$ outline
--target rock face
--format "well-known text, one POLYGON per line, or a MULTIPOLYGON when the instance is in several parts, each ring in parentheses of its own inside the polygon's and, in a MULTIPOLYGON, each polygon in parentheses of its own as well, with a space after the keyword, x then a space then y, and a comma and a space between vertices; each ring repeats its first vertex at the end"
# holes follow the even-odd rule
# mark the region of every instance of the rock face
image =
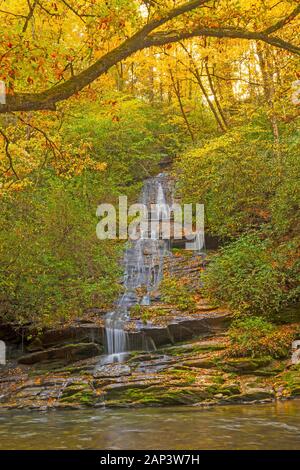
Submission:
POLYGON ((281 361, 282 368, 278 366, 278 362, 265 357, 259 360, 245 359, 228 359, 226 355, 228 340, 226 335, 215 335, 214 337, 195 340, 191 342, 169 346, 150 352, 131 352, 123 363, 99 364, 99 356, 89 357, 99 353, 98 346, 93 343, 86 343, 61 347, 25 356, 25 362, 9 375, 0 374, 0 408, 23 408, 43 410, 57 408, 102 407, 132 407, 178 405, 210 406, 217 404, 266 402, 277 399, 300 396, 300 366, 295 366, 285 369, 286 362, 281 361), (42 373, 41 365, 47 363, 49 356, 52 365, 55 357, 59 362, 57 369, 46 369, 46 373, 42 373), (266 369, 274 371, 276 375, 265 375, 266 369), (67 360, 64 365, 61 357, 67 360), (72 358, 72 364, 68 361, 72 358))
POLYGON ((104 331, 103 326, 97 324, 89 323, 85 323, 87 324, 72 325, 65 327, 46 330, 38 337, 43 348, 52 347, 56 345, 71 342, 73 343, 78 342, 82 343, 87 342, 95 342, 103 345, 103 337, 104 331))
POLYGON ((71 344, 56 348, 53 348, 42 351, 34 352, 30 354, 25 355, 19 358, 18 361, 21 364, 34 364, 40 362, 51 361, 59 359, 64 361, 68 363, 95 356, 97 356, 101 353, 101 349, 97 344, 93 343, 80 343, 78 344, 71 344))
POLYGON ((141 330, 147 338, 151 338, 157 348, 165 345, 188 340, 201 336, 207 336, 213 334, 219 333, 227 329, 230 323, 231 319, 230 313, 223 311, 216 311, 214 312, 210 312, 204 315, 191 315, 187 317, 180 317, 169 324, 161 327, 153 326, 143 327, 141 330))
MULTIPOLYGON (((130 348, 122 363, 106 363, 101 356, 104 351, 104 329, 102 317, 96 312, 93 317, 59 328, 53 328, 34 335, 30 342, 26 341, 26 331, 16 332, 9 325, 2 330, 2 336, 19 346, 21 340, 25 351, 16 363, 16 355, 0 373, 0 407, 46 410, 55 408, 70 409, 89 406, 98 407, 130 407, 180 405, 209 406, 219 404, 263 402, 278 399, 300 396, 300 365, 292 365, 287 370, 287 361, 276 361, 269 357, 256 359, 248 358, 229 358, 225 351, 229 342, 226 332, 231 320, 230 312, 212 306, 198 294, 195 311, 182 313, 172 305, 163 305, 158 291, 154 303, 154 314, 149 321, 133 315, 126 331, 130 348), (163 308, 163 316, 158 314, 163 308)), ((179 253, 169 259, 166 268, 174 277, 185 278, 190 290, 199 292, 199 274, 203 267, 203 260, 198 256, 179 253)))

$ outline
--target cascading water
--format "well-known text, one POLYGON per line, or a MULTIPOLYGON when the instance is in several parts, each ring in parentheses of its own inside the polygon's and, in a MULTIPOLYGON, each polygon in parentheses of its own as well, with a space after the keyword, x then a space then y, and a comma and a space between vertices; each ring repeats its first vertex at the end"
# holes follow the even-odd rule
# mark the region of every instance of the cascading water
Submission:
POLYGON ((161 222, 169 220, 170 215, 167 204, 171 204, 171 193, 167 176, 162 173, 156 177, 148 179, 144 183, 140 202, 146 206, 150 215, 150 221, 148 218, 148 227, 146 231, 140 230, 139 236, 137 240, 131 241, 125 251, 124 258, 124 277, 123 282, 124 292, 118 301, 115 310, 107 314, 105 322, 106 348, 107 354, 100 363, 104 364, 122 361, 130 347, 128 336, 125 329, 125 324, 129 319, 130 307, 136 304, 149 305, 151 301, 151 294, 156 291, 163 275, 163 259, 169 247, 169 240, 162 239, 161 234, 161 222), (145 293, 140 298, 137 292, 137 288, 144 288, 145 293))

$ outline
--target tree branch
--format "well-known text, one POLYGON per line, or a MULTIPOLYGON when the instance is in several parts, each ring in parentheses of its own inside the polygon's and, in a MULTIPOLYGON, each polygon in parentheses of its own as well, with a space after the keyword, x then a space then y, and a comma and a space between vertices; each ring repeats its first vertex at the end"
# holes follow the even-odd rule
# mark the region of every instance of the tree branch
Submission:
POLYGON ((68 8, 84 23, 85 23, 85 21, 82 17, 67 1, 63 0, 61 0, 64 5, 68 8))
POLYGON ((297 17, 300 12, 300 5, 298 5, 290 14, 270 27, 263 31, 263 33, 268 35, 280 29, 297 17))
POLYGON ((27 17, 26 18, 22 31, 24 33, 26 32, 28 25, 34 13, 35 8, 37 4, 37 0, 34 0, 34 1, 32 6, 29 0, 27 0, 27 1, 29 8, 29 12, 27 17))
POLYGON ((283 40, 280 38, 273 36, 269 36, 263 32, 254 32, 242 29, 237 29, 229 27, 222 28, 196 28, 190 32, 185 30, 181 31, 164 32, 156 33, 147 37, 146 44, 144 47, 159 46, 169 43, 173 43, 182 40, 200 36, 208 37, 240 39, 254 40, 258 40, 288 51, 296 55, 300 55, 300 47, 283 40))
POLYGON ((7 158, 9 162, 9 166, 4 172, 4 174, 8 172, 9 170, 13 170, 12 171, 17 180, 19 180, 20 179, 14 167, 12 157, 9 151, 9 146, 10 142, 8 138, 2 129, 0 129, 0 133, 3 137, 5 142, 5 151, 7 158))
POLYGON ((13 113, 10 113, 14 116, 24 125, 29 127, 43 136, 46 142, 46 144, 51 150, 55 158, 57 156, 56 151, 59 155, 63 155, 61 151, 57 146, 54 141, 52 141, 44 130, 37 127, 33 125, 29 122, 24 120, 21 116, 18 116, 13 113))
POLYGON ((18 14, 11 12, 0 9, 0 13, 3 13, 7 15, 11 15, 15 17, 18 17, 26 19, 27 17, 26 15, 18 14))

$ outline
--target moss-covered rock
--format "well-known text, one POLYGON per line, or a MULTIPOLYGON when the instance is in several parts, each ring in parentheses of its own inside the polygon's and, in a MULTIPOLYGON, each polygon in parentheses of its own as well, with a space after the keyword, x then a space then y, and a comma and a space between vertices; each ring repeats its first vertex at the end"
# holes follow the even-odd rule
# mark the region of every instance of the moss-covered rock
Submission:
POLYGON ((234 372, 240 374, 247 374, 267 366, 272 362, 272 357, 264 357, 262 358, 233 358, 231 359, 227 358, 223 358, 219 360, 218 365, 222 370, 230 372, 234 372))
POLYGON ((123 403, 131 403, 134 405, 149 405, 154 404, 162 406, 181 404, 182 405, 190 405, 209 398, 211 396, 210 392, 203 390, 197 387, 175 387, 163 386, 165 387, 157 386, 158 387, 152 386, 142 390, 134 388, 128 388, 117 401, 115 395, 113 402, 108 401, 107 404, 110 405, 117 406, 123 403))
POLYGON ((188 367, 192 367, 204 369, 210 369, 214 367, 216 365, 214 360, 206 358, 203 358, 199 357, 201 358, 191 359, 183 362, 183 365, 188 367))
POLYGON ((287 372, 282 375, 282 382, 288 395, 293 397, 296 396, 300 396, 300 364, 296 366, 294 366, 287 372))
POLYGON ((74 383, 64 388, 59 401, 61 403, 72 403, 72 404, 76 403, 82 405, 90 406, 94 405, 97 399, 97 395, 88 383, 82 383, 74 383))
POLYGON ((202 342, 198 342, 187 344, 178 345, 165 348, 160 351, 161 353, 177 357, 183 355, 188 354, 205 353, 224 350, 226 347, 225 343, 209 341, 204 341, 202 342))

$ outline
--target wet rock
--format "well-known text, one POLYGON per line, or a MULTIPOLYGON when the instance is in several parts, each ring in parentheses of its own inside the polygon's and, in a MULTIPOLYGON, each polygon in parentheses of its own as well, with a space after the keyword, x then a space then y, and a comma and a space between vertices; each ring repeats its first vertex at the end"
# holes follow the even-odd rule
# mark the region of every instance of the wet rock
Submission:
POLYGON ((203 341, 198 341, 185 344, 177 345, 166 348, 161 351, 166 354, 174 356, 179 356, 189 354, 205 353, 209 352, 220 351, 226 348, 226 344, 220 341, 214 340, 201 340, 203 341))
POLYGON ((100 366, 98 366, 94 372, 93 377, 96 378, 104 378, 115 377, 126 376, 131 374, 131 370, 129 366, 125 364, 119 363, 115 363, 117 364, 111 364, 100 366))
POLYGON ((164 356, 160 356, 146 361, 140 361, 135 369, 135 372, 143 372, 148 374, 149 373, 158 372, 164 370, 169 367, 174 361, 175 360, 165 355, 164 356))
POLYGON ((66 362, 70 362, 83 359, 101 354, 101 351, 98 345, 94 343, 82 343, 77 344, 72 344, 60 347, 32 353, 19 358, 18 362, 21 364, 34 364, 40 362, 48 361, 52 361, 56 359, 61 359, 66 362))
POLYGON ((28 377, 27 376, 21 375, 14 375, 16 376, 12 376, 2 377, 0 379, 0 384, 12 383, 17 382, 21 380, 25 380, 23 379, 28 377))
POLYGON ((158 347, 169 344, 173 344, 174 343, 174 339, 172 335, 171 336, 170 331, 168 327, 162 327, 146 326, 148 327, 143 327, 141 331, 155 343, 156 347, 158 347))
POLYGON ((210 312, 206 314, 180 320, 168 326, 171 335, 175 341, 181 341, 205 334, 210 333, 216 333, 224 330, 230 325, 231 315, 227 312, 210 312))

